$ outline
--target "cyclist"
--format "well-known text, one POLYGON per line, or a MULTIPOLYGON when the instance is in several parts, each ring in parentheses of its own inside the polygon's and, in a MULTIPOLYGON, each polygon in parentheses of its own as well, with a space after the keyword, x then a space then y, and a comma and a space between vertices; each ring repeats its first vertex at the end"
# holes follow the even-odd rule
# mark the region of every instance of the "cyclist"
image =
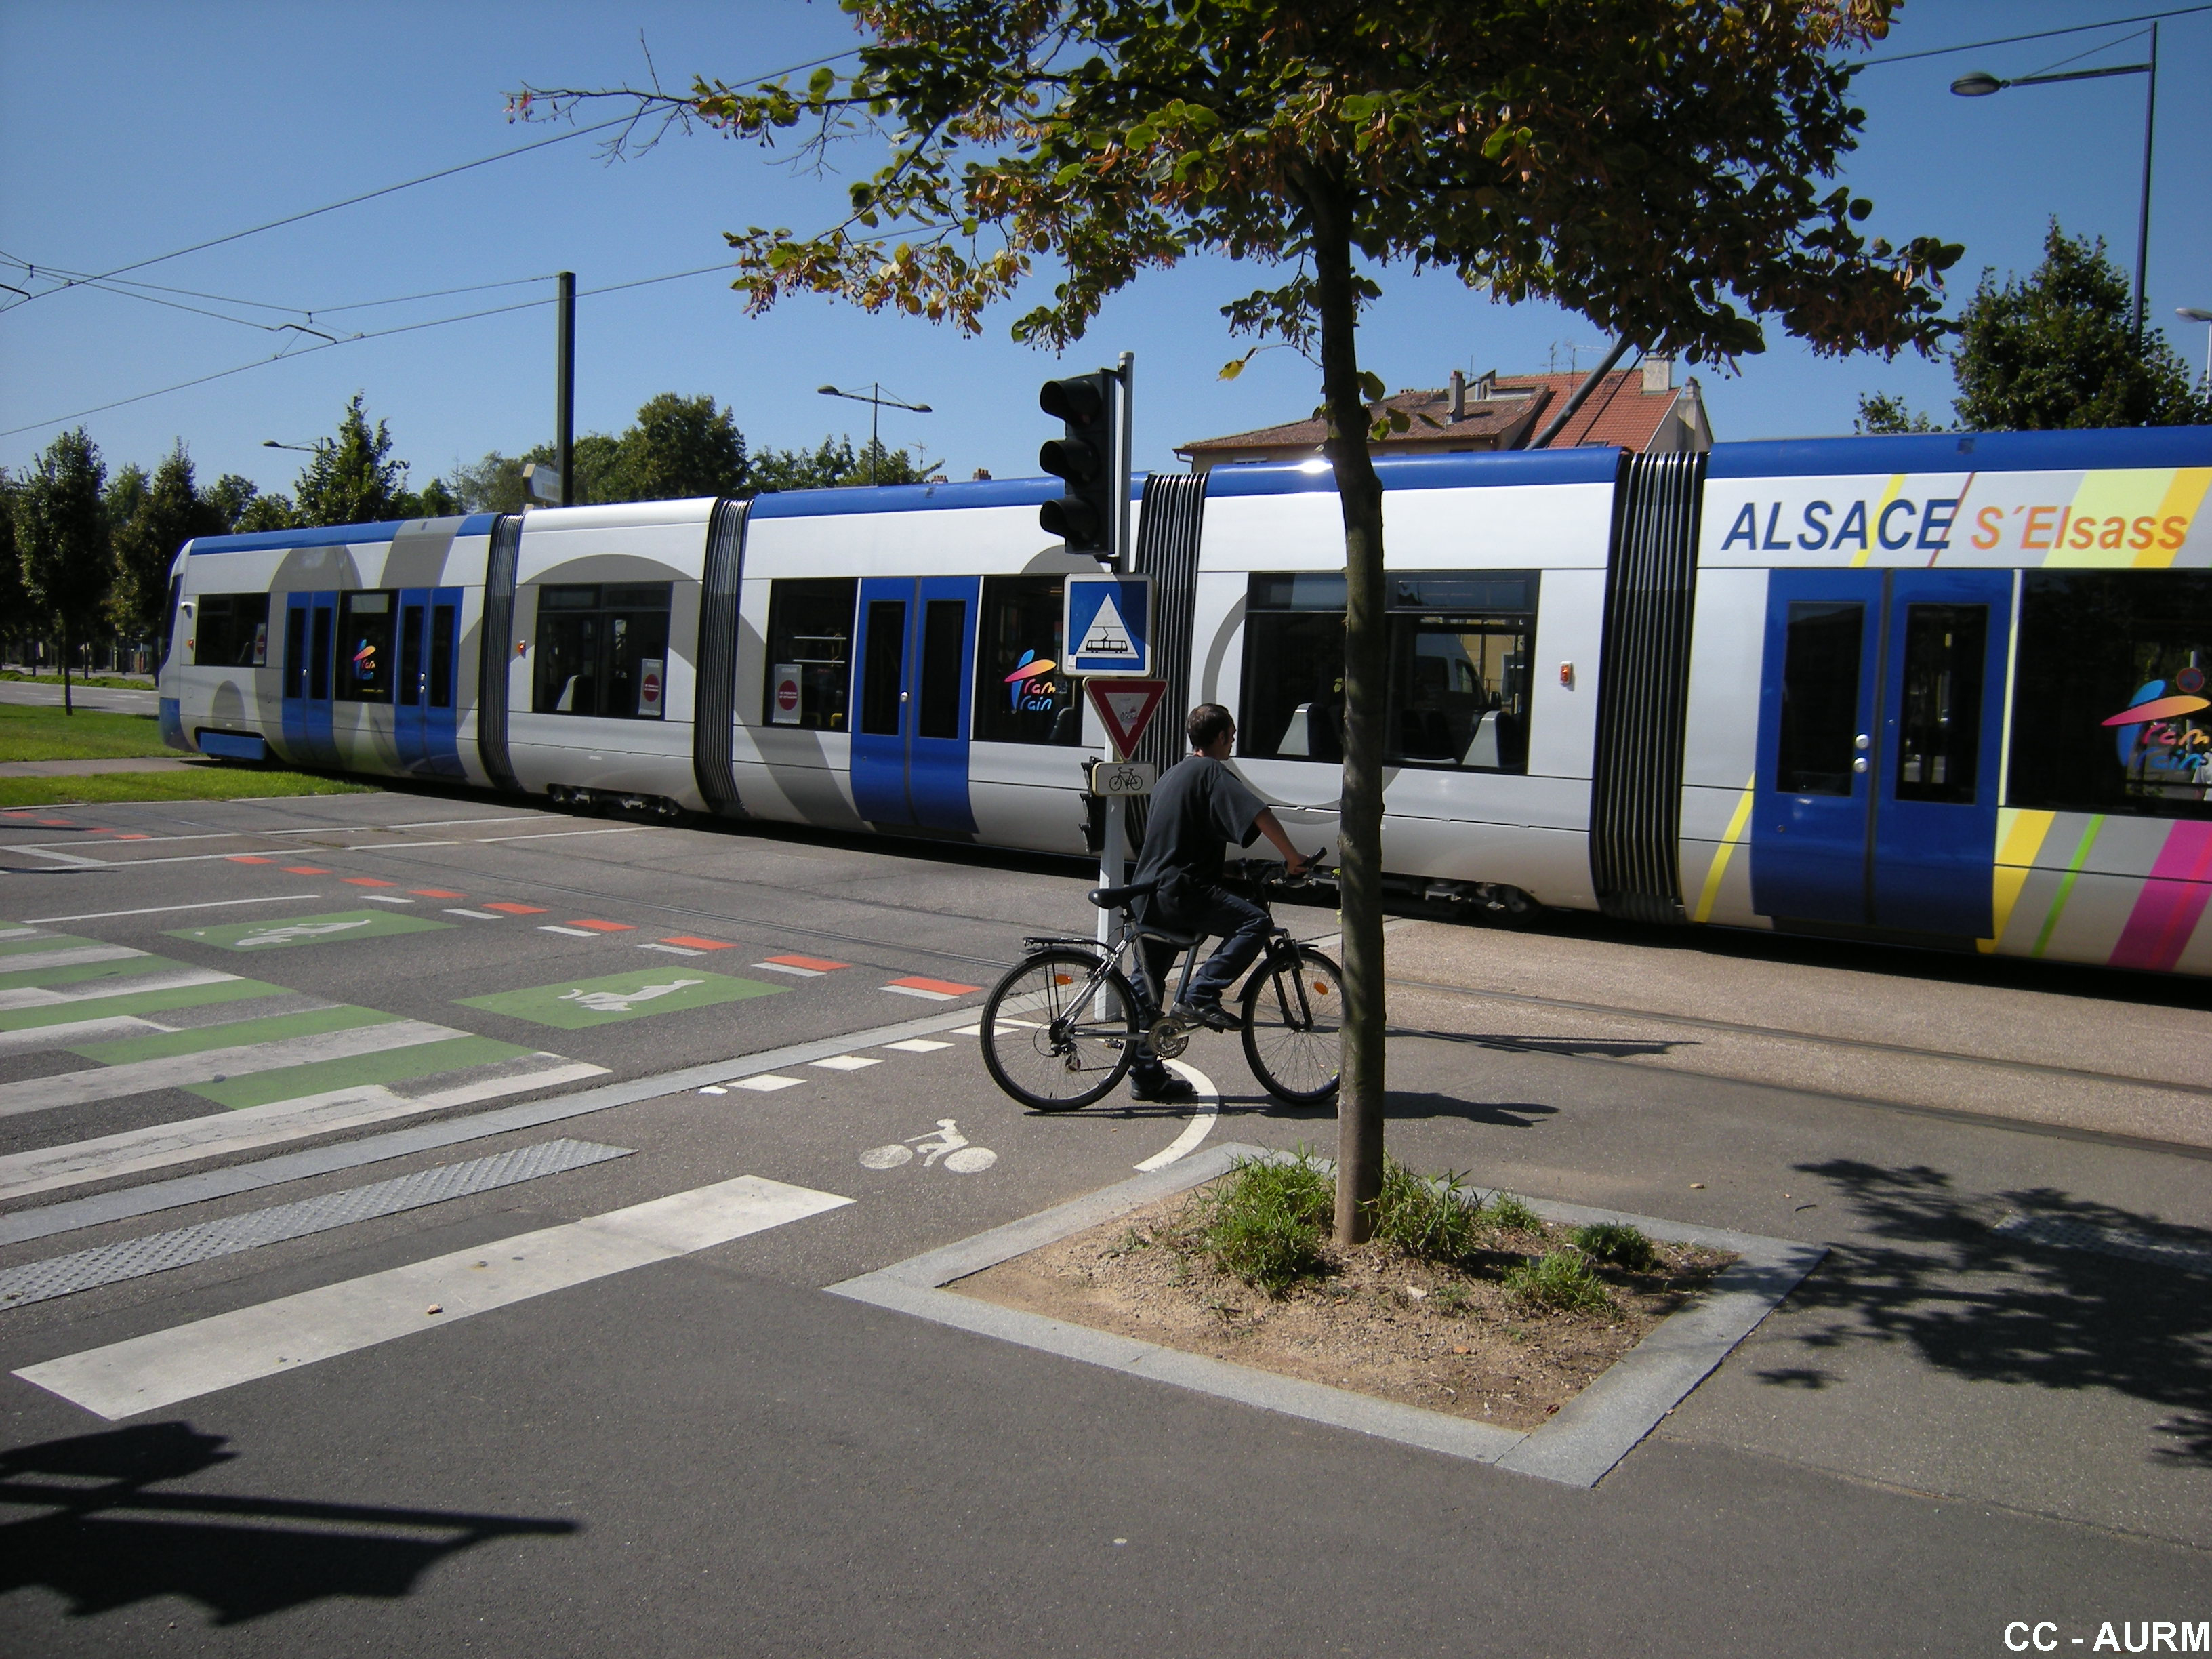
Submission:
MULTIPOLYGON (((1137 902, 1139 921, 1178 933, 1223 935, 1222 944, 1191 975, 1186 1000, 1173 1011, 1177 1017, 1221 1032, 1237 1030, 1238 1020, 1222 1005, 1222 997, 1261 949, 1271 927, 1266 911, 1220 888, 1226 843, 1247 848, 1263 835, 1283 856, 1289 876, 1304 875, 1314 860, 1299 855, 1272 811, 1225 763, 1237 735, 1233 718, 1222 705, 1206 702, 1190 710, 1185 726, 1193 753, 1161 776, 1151 799, 1147 829, 1132 883, 1158 882, 1155 893, 1137 902)), ((1130 1072, 1132 1094, 1139 1100, 1175 1100, 1190 1096, 1190 1085, 1173 1076, 1149 1050, 1139 1049, 1130 1072)), ((1148 939, 1142 946, 1146 992, 1156 1008, 1164 997, 1174 948, 1148 939)))

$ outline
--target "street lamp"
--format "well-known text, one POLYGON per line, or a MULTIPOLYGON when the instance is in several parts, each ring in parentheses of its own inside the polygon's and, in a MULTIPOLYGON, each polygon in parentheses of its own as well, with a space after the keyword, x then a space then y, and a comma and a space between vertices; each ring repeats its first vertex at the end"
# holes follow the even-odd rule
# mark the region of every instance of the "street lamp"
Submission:
POLYGON ((2151 190, 2159 27, 2155 21, 2150 25, 2150 52, 2147 63, 2002 79, 1982 70, 1954 78, 1950 89, 1961 97, 1984 97, 2012 87, 2045 84, 2142 73, 2148 76, 2143 153, 2133 312, 2133 333, 2139 346, 2146 320, 2144 287, 2151 190))
MULTIPOLYGON (((2177 315, 2185 319, 2212 324, 2212 309, 2185 307, 2177 308, 2177 315)), ((2212 391, 2212 329, 2208 329, 2207 362, 2205 382, 2208 391, 2212 391)))
POLYGON ((262 447, 296 451, 300 453, 320 453, 323 445, 321 440, 311 446, 304 446, 285 443, 272 440, 264 440, 262 447))
POLYGON ((844 391, 826 384, 817 388, 818 394, 864 402, 872 405, 870 460, 871 486, 877 484, 880 447, 878 433, 881 407, 890 406, 910 412, 923 413, 933 412, 930 405, 924 404, 909 404, 882 393, 879 383, 871 383, 870 393, 844 391))

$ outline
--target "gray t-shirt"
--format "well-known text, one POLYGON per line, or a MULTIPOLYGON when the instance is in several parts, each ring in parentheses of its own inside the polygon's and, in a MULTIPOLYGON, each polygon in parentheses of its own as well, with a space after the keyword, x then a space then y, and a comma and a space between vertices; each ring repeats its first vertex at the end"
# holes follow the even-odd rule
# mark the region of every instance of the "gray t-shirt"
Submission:
POLYGON ((1139 883, 1155 880, 1177 871, 1202 888, 1216 887, 1222 878, 1225 843, 1248 848, 1258 836, 1257 819, 1265 805, 1222 761, 1194 754, 1173 767, 1158 781, 1151 799, 1147 828, 1133 880, 1139 883))

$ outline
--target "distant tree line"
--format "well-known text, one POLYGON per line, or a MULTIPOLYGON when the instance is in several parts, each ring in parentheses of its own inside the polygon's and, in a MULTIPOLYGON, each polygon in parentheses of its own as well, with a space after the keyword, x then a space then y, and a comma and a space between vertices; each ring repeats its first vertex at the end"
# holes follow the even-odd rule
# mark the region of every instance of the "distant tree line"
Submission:
MULTIPOLYGON (((496 452, 413 490, 385 421, 371 424, 360 393, 348 402, 334 436, 318 441, 289 492, 264 492, 244 477, 227 473, 203 489, 182 438, 151 472, 132 462, 111 475, 97 446, 82 427, 60 434, 30 465, 14 474, 0 468, 0 638, 21 659, 36 642, 50 645, 65 678, 88 670, 96 644, 121 661, 123 647, 150 645, 163 624, 169 568, 179 547, 198 536, 521 510, 529 503, 524 465, 554 461, 550 443, 511 458, 496 452)), ((922 482, 934 464, 908 453, 826 437, 816 450, 750 450, 730 409, 709 397, 669 393, 650 398, 621 434, 585 434, 574 441, 575 501, 586 503, 745 495, 846 485, 922 482)))

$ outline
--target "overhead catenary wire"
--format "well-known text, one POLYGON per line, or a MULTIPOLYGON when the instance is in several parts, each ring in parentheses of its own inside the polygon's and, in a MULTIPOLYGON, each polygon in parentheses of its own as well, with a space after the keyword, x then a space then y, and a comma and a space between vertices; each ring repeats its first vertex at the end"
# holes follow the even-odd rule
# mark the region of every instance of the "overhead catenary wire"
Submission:
POLYGON ((1952 46, 1856 60, 1851 67, 1867 67, 1905 62, 1994 46, 2018 43, 2212 11, 2212 1, 2094 22, 1952 46))

